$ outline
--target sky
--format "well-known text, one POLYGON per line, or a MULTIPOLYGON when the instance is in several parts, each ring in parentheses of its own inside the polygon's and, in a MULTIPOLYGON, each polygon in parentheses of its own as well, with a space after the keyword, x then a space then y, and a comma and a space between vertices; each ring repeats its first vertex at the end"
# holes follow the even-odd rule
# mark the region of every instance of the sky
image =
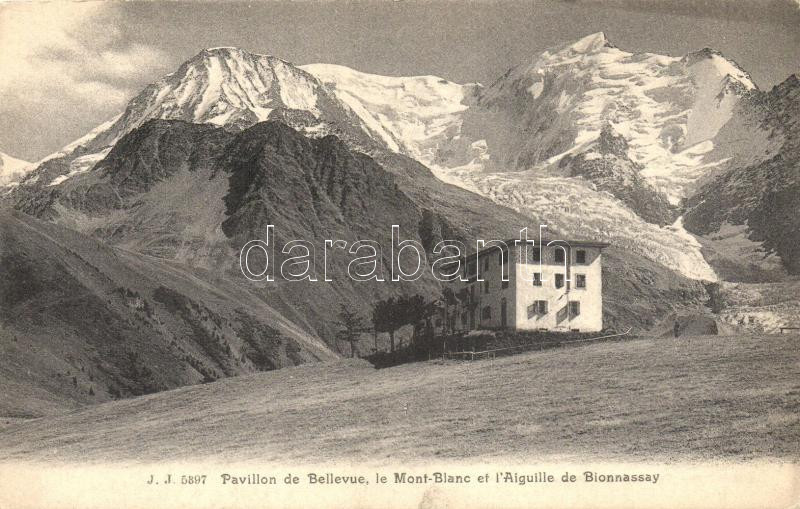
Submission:
POLYGON ((768 89, 800 69, 800 0, 531 0, 524 2, 411 1, 333 2, 143 2, 0 2, 0 151, 32 162, 52 153, 122 111, 129 100, 143 88, 207 47, 236 46, 258 53, 272 54, 297 64, 321 62, 345 65, 366 72, 390 75, 434 74, 456 82, 490 83, 513 66, 532 61, 546 49, 602 30, 614 45, 631 52, 652 52, 677 56, 705 47, 717 49, 747 70, 761 89, 768 89))

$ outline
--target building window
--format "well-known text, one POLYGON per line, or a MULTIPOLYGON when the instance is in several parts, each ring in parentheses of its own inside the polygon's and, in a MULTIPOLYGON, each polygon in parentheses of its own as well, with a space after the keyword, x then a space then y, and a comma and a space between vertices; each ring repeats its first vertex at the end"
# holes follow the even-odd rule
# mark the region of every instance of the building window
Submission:
POLYGON ((579 264, 585 264, 586 262, 586 251, 584 250, 578 250, 577 249, 575 259, 576 257, 576 263, 579 264))
POLYGON ((565 259, 565 251, 563 247, 556 247, 554 252, 555 258, 555 262, 558 263, 564 263, 565 259))
POLYGON ((580 315, 580 302, 578 301, 570 301, 569 304, 570 316, 576 316, 580 315))
POLYGON ((577 274, 576 277, 576 282, 575 284, 576 288, 586 288, 586 276, 582 274, 577 274))
POLYGON ((520 250, 519 253, 520 260, 524 260, 524 263, 539 263, 541 255, 541 247, 532 246, 529 244, 522 244, 518 249, 520 250))
POLYGON ((502 283, 502 289, 504 289, 508 288, 509 284, 509 281, 503 280, 502 283))
POLYGON ((562 288, 564 285, 564 274, 556 274, 555 277, 555 288, 562 288))
POLYGON ((533 316, 543 315, 547 314, 547 301, 543 300, 537 300, 527 307, 528 319, 535 317, 533 316))
POLYGON ((489 269, 490 260, 487 256, 484 260, 484 271, 488 273, 489 269))
POLYGON ((466 265, 465 269, 467 274, 465 274, 467 278, 471 278, 472 276, 476 275, 476 271, 477 267, 476 262, 470 262, 466 265))
POLYGON ((483 320, 491 319, 491 306, 487 306, 482 309, 482 311, 481 316, 483 320))
POLYGON ((532 282, 533 286, 542 286, 541 273, 532 273, 532 282))
POLYGON ((484 294, 488 294, 489 292, 489 280, 485 280, 483 283, 484 289, 484 294))

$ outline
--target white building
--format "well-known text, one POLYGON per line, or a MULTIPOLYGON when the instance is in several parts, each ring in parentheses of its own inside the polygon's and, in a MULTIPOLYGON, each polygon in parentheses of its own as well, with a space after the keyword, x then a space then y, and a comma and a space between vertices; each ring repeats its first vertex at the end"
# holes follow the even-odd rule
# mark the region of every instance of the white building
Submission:
POLYGON ((602 330, 602 249, 609 245, 605 243, 577 241, 542 241, 543 246, 517 245, 511 240, 505 242, 506 247, 488 242, 486 248, 461 260, 464 281, 460 278, 446 284, 455 296, 455 303, 445 309, 450 330, 500 329, 595 332, 602 330), (503 281, 502 275, 504 264, 508 273, 508 281, 503 281), (508 264, 509 252, 513 255, 508 264))

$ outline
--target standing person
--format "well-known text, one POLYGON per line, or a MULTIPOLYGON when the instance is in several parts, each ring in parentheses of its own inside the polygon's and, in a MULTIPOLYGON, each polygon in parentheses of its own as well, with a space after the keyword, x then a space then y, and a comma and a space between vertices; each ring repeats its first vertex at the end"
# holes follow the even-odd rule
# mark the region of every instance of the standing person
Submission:
POLYGON ((680 328, 678 321, 676 320, 674 323, 673 329, 674 337, 678 337, 679 336, 680 328))

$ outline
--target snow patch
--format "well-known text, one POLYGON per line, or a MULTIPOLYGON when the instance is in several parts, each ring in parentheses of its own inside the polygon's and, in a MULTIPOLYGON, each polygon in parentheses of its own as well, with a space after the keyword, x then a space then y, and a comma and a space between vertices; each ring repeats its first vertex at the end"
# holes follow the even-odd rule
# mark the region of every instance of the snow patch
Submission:
POLYGON ((51 181, 48 185, 48 187, 55 186, 67 180, 71 176, 67 175, 59 175, 51 181))
POLYGON ((537 99, 541 94, 543 90, 544 86, 543 82, 540 81, 535 83, 528 88, 528 92, 532 95, 534 99, 537 99))
POLYGON ((58 176, 49 183, 48 187, 57 185, 73 177, 87 172, 92 169, 95 165, 107 156, 111 149, 111 147, 99 152, 82 156, 77 158, 70 162, 70 171, 66 174, 58 176))
POLYGON ((18 183, 27 174, 35 168, 35 165, 27 161, 15 158, 7 154, 0 152, 0 187, 7 186, 18 183))

